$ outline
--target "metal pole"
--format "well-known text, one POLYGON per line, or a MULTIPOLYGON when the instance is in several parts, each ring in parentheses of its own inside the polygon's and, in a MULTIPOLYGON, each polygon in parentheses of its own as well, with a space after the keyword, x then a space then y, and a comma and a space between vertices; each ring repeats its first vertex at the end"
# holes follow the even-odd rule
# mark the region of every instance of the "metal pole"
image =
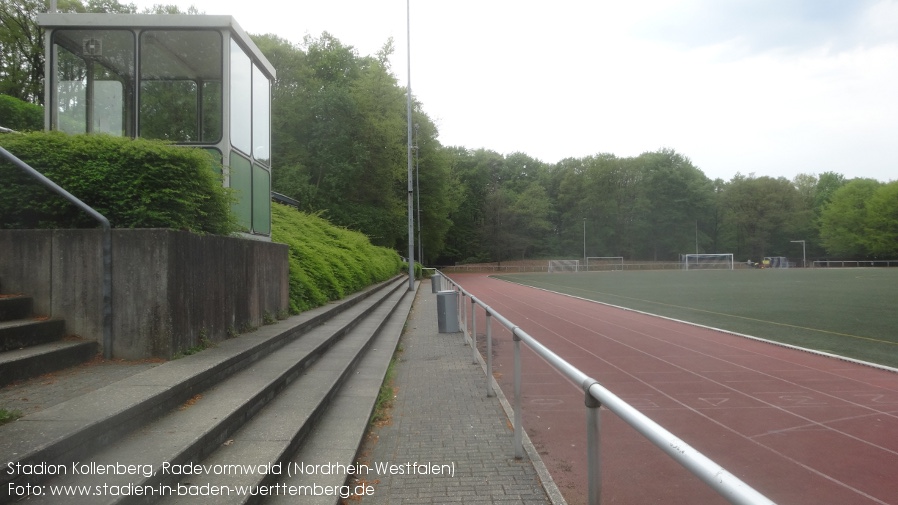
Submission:
POLYGON ((791 243, 800 243, 802 244, 803 254, 803 258, 802 267, 806 269, 806 241, 804 240, 792 240, 791 243))
POLYGON ((418 248, 418 260, 423 266, 423 242, 421 228, 420 180, 419 159, 419 125, 415 122, 415 161, 417 204, 417 226, 418 248))
POLYGON ((468 334, 468 313, 466 304, 466 298, 467 294, 462 290, 461 292, 462 296, 461 303, 461 309, 463 312, 463 321, 462 321, 464 333, 468 334))
POLYGON ((586 253, 586 219, 584 216, 583 221, 583 254, 584 264, 587 260, 585 259, 587 258, 586 253))
MULTIPOLYGON (((473 365, 478 363, 477 356, 478 358, 477 342, 476 337, 477 339, 476 333, 472 333, 471 338, 472 360, 473 365)), ((489 317, 489 312, 487 312, 487 317, 489 317)))
POLYGON ((103 215, 12 154, 0 146, 0 158, 5 158, 30 176, 38 180, 41 184, 60 195, 99 222, 103 231, 102 242, 102 308, 103 345, 104 359, 113 359, 112 308, 112 248, 111 225, 107 218, 103 215))
POLYGON ((471 300, 472 311, 471 322, 472 329, 471 332, 471 341, 473 342, 474 337, 476 334, 476 305, 474 299, 472 295, 471 300))
POLYGON ((407 181, 408 243, 409 277, 409 291, 413 291, 415 282, 414 233, 413 199, 412 168, 412 99, 410 58, 410 0, 407 0, 407 34, 408 44, 407 57, 408 71, 407 94, 407 162, 408 168, 407 181))
POLYGON ((586 426, 588 474, 588 501, 589 505, 599 505, 601 501, 601 485, 600 430, 600 410, 601 403, 591 395, 588 388, 586 388, 585 395, 586 417, 586 426))
POLYGON ((486 352, 487 374, 487 379, 486 383, 487 387, 487 397, 491 397, 495 396, 495 392, 492 387, 493 372, 492 369, 492 334, 491 330, 492 326, 491 321, 491 317, 487 312, 486 321, 486 352))
POLYGON ((514 455, 515 459, 523 459, 522 411, 521 402, 521 348, 520 339, 515 333, 517 327, 513 327, 512 333, 514 344, 514 442, 514 455))

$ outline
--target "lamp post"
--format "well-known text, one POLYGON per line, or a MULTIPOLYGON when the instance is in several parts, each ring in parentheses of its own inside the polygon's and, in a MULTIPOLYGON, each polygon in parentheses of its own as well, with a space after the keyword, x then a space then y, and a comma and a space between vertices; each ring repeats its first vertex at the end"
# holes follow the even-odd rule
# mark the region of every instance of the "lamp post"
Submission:
POLYGON ((803 257, 802 267, 806 269, 806 241, 804 240, 792 240, 791 243, 802 243, 803 257))
POLYGON ((421 231, 421 215, 420 192, 420 181, 419 158, 419 124, 415 123, 414 128, 415 126, 415 173, 417 201, 417 226, 418 248, 418 261, 423 265, 423 243, 421 231))
POLYGON ((586 253, 586 219, 584 216, 583 221, 583 257, 585 263, 587 258, 586 253))
POLYGON ((414 273, 415 269, 414 231, 413 200, 412 147, 412 110, 410 56, 410 0, 407 0, 407 37, 408 41, 407 56, 408 72, 407 95, 407 187, 408 237, 409 284, 408 291, 414 291, 415 279, 414 273))

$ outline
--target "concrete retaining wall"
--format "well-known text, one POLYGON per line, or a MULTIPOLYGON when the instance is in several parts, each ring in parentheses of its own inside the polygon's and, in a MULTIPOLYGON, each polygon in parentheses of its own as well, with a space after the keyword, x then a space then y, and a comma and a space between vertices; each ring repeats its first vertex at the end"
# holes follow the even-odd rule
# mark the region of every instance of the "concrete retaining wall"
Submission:
MULTIPOLYGON (((112 230, 113 357, 126 359, 165 358, 198 344, 202 336, 217 342, 238 331, 262 325, 265 317, 274 317, 288 308, 288 247, 281 244, 218 236, 200 236, 180 231, 151 229, 125 230, 112 230)), ((102 346, 102 230, 0 230, 0 293, 25 293, 35 298, 35 313, 65 319, 68 333, 98 341, 102 346)))

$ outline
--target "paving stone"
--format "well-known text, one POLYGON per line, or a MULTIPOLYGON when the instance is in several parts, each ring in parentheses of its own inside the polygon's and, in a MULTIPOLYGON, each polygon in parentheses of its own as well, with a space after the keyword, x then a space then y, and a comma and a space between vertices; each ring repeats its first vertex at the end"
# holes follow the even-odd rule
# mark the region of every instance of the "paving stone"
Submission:
POLYGON ((373 495, 360 499, 366 505, 393 503, 439 504, 446 503, 551 503, 531 462, 514 459, 513 438, 505 413, 496 397, 486 397, 483 371, 479 364, 472 364, 470 347, 466 345, 462 333, 438 333, 436 295, 425 289, 419 289, 407 326, 407 331, 400 343, 403 349, 396 367, 395 386, 397 390, 392 412, 392 422, 375 430, 376 442, 368 451, 368 459, 373 462, 450 464, 454 466, 454 475, 380 475, 373 495))

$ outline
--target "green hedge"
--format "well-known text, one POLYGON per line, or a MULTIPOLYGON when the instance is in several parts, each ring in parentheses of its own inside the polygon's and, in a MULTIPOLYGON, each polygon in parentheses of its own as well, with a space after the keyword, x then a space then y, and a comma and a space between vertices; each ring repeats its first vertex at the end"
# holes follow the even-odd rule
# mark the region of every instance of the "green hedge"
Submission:
POLYGON ((39 131, 43 129, 44 115, 42 107, 7 95, 0 94, 0 126, 19 131, 39 131))
POLYGON ((389 279, 400 272, 402 260, 394 250, 372 245, 366 236, 358 232, 336 227, 320 217, 303 213, 287 206, 274 203, 272 207, 272 240, 290 246, 290 311, 295 314, 346 296, 374 283, 389 279))
MULTIPOLYGON (((38 132, 34 133, 0 135, 0 145, 11 153, 108 218, 114 228, 164 228, 190 230, 195 232, 228 235, 238 229, 230 210, 232 199, 230 191, 222 187, 220 177, 214 170, 212 157, 203 150, 173 146, 162 142, 100 135, 69 135, 58 132, 38 132)), ((0 228, 46 228, 95 227, 95 221, 67 201, 51 192, 8 162, 0 158, 0 228)))
MULTIPOLYGON (((1 146, 107 217, 114 227, 186 229, 191 231, 227 235, 237 230, 231 212, 231 197, 212 168, 212 159, 201 149, 177 147, 156 141, 134 140, 102 135, 69 135, 52 132, 0 135, 1 146)), ((295 314, 343 297, 375 283, 387 280, 402 271, 402 260, 394 250, 372 245, 363 234, 334 226, 320 217, 306 214, 281 204, 272 204, 272 240, 290 246, 290 312, 295 314)), ((0 159, 0 228, 95 227, 96 223, 75 207, 47 190, 6 161, 0 159)))

